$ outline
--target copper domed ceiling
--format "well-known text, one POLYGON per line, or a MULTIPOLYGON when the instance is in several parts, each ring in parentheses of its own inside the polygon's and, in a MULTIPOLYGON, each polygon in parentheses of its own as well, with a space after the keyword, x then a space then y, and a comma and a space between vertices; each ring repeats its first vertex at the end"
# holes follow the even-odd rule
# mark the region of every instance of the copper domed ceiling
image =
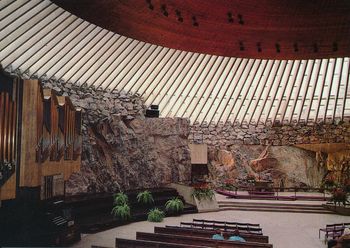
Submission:
POLYGON ((186 51, 233 57, 273 59, 310 59, 350 56, 350 0, 214 0, 207 1, 199 0, 91 0, 52 0, 57 4, 72 13, 92 23, 122 35, 139 40, 162 46, 186 51))

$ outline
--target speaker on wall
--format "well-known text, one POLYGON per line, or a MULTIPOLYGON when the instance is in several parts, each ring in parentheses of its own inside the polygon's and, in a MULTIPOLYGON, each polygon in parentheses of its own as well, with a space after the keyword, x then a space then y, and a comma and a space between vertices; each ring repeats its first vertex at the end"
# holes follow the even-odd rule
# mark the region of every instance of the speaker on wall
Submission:
POLYGON ((145 117, 152 118, 158 118, 160 113, 159 110, 159 106, 157 105, 151 105, 146 111, 145 117))

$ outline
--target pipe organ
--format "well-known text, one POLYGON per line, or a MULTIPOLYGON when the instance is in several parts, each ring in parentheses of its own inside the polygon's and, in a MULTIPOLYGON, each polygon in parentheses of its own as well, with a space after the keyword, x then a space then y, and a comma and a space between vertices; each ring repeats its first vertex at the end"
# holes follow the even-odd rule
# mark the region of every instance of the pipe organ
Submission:
POLYGON ((82 117, 81 110, 76 110, 69 97, 58 96, 54 90, 43 88, 38 80, 21 80, 17 78, 11 78, 4 74, 0 73, 0 169, 0 200, 15 199, 19 191, 27 189, 35 192, 42 200, 64 195, 64 183, 72 173, 79 171, 81 162, 81 121, 82 117))
POLYGON ((5 198, 11 198, 15 197, 14 190, 15 177, 14 173, 16 168, 17 153, 16 152, 17 138, 16 140, 17 132, 17 114, 18 84, 18 80, 15 78, 9 78, 4 75, 0 75, 0 201, 2 196, 5 198))

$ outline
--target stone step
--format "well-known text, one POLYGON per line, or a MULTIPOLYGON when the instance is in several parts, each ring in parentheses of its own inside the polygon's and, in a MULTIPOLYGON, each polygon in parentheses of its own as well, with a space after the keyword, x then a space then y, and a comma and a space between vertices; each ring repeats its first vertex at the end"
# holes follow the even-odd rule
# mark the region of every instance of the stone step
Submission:
POLYGON ((314 209, 297 209, 289 208, 281 209, 275 208, 255 207, 246 207, 238 206, 236 207, 233 206, 229 207, 220 207, 219 211, 233 210, 240 211, 248 211, 275 212, 281 212, 300 213, 306 213, 311 214, 309 213, 320 214, 334 214, 334 212, 323 209, 324 210, 314 209))
POLYGON ((277 209, 281 210, 285 209, 286 210, 290 209, 297 210, 322 210, 320 211, 326 210, 322 207, 289 207, 285 206, 281 207, 267 206, 254 206, 236 205, 219 205, 219 208, 228 208, 232 207, 241 208, 256 208, 273 209, 277 209))
POLYGON ((219 206, 220 210, 228 210, 251 211, 260 211, 281 212, 285 212, 306 213, 333 214, 333 212, 326 209, 320 204, 300 204, 290 203, 292 204, 287 203, 263 202, 248 202, 226 201, 218 201, 219 206))
POLYGON ((318 204, 298 204, 278 203, 264 203, 240 202, 225 202, 219 201, 218 204, 223 207, 228 206, 251 206, 256 207, 254 206, 265 207, 285 208, 304 208, 308 209, 313 208, 319 208, 324 209, 322 205, 318 204))

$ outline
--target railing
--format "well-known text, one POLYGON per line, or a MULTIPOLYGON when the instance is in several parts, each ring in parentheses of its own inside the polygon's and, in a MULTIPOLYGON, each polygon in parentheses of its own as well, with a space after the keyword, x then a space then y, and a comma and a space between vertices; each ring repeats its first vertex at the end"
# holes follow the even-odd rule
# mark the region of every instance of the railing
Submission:
POLYGON ((326 195, 325 189, 323 188, 309 187, 272 187, 264 188, 263 191, 256 191, 254 186, 247 187, 241 186, 243 187, 235 187, 235 189, 227 189, 221 188, 217 191, 226 191, 231 193, 230 196, 235 197, 243 196, 238 194, 239 191, 248 191, 249 194, 245 196, 246 198, 253 199, 258 197, 267 198, 273 198, 278 199, 282 198, 299 199, 310 199, 315 198, 325 200, 329 200, 329 199, 326 195), (299 194, 300 195, 296 194, 299 192, 317 192, 323 195, 318 197, 314 196, 303 196, 299 194), (286 196, 281 195, 281 192, 289 192, 294 193, 294 195, 286 196))

